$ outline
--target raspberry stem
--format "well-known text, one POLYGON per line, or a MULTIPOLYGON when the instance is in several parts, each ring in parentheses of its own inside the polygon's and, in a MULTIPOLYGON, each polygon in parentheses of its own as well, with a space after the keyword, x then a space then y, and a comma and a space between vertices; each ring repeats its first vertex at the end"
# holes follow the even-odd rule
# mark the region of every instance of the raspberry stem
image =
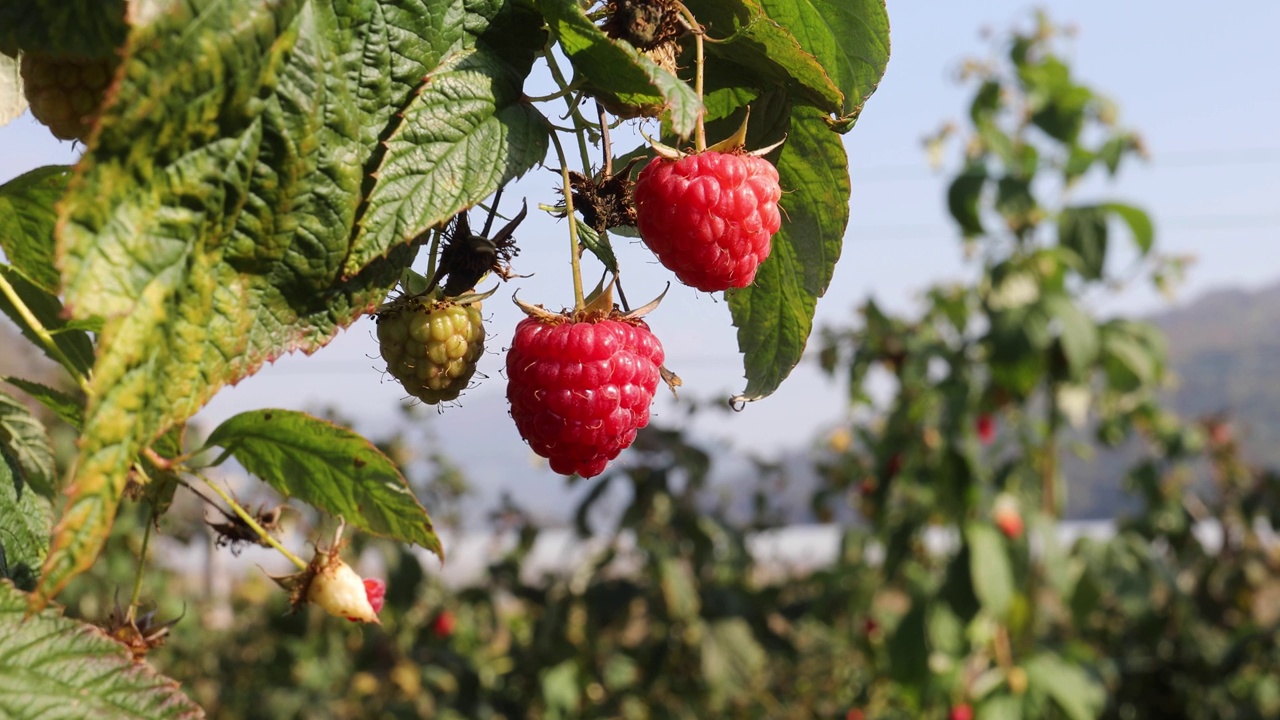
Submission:
POLYGON ((135 618, 141 590, 144 570, 149 542, 153 526, 157 520, 156 506, 152 502, 150 516, 145 526, 133 588, 126 616, 126 622, 132 623, 135 618))
POLYGON ((575 313, 583 310, 585 306, 579 255, 578 249, 579 245, 573 202, 573 196, 565 152, 557 134, 553 131, 550 136, 556 151, 560 166, 564 191, 566 217, 568 221, 571 244, 571 264, 573 281, 575 305, 575 313))
POLYGON ((696 63, 695 68, 695 91, 700 104, 696 124, 695 149, 698 153, 705 151, 707 147, 704 121, 705 113, 705 108, 703 104, 704 90, 704 66, 705 62, 704 47, 704 31, 690 10, 682 3, 677 3, 677 8, 695 36, 696 63))
POLYGON ((32 332, 41 342, 48 353, 59 361, 76 382, 80 389, 87 395, 92 395, 87 378, 75 370, 75 366, 56 343, 52 336, 26 305, 4 275, 0 272, 0 290, 14 307, 32 332))
POLYGON ((567 118, 573 122, 573 133, 577 138, 584 174, 588 176, 592 175, 587 142, 583 131, 589 124, 581 115, 577 108, 581 100, 581 92, 567 92, 573 85, 566 80, 564 75, 554 57, 551 47, 550 38, 542 53, 548 65, 548 69, 557 85, 564 92, 560 96, 564 98, 567 108, 567 118))
POLYGON ((278 551, 291 561, 298 569, 304 571, 308 568, 308 564, 279 543, 275 538, 265 531, 249 513, 228 494, 210 480, 202 475, 197 475, 204 481, 206 485, 218 495, 246 525, 261 537, 263 541, 278 551))

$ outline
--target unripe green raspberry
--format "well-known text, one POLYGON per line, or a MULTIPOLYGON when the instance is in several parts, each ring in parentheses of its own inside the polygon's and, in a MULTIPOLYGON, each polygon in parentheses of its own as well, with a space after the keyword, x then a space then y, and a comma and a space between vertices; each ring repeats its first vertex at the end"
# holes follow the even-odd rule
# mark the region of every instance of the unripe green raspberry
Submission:
POLYGON ((37 120, 48 127, 55 136, 63 140, 83 140, 87 137, 112 77, 113 58, 86 58, 55 56, 39 53, 24 53, 20 62, 24 93, 37 120))
POLYGON ((475 371, 477 361, 483 352, 485 335, 479 302, 459 304, 449 300, 414 298, 393 303, 378 315, 378 336, 381 353, 388 365, 388 372, 398 380, 410 394, 429 404, 455 400, 468 385, 475 371))

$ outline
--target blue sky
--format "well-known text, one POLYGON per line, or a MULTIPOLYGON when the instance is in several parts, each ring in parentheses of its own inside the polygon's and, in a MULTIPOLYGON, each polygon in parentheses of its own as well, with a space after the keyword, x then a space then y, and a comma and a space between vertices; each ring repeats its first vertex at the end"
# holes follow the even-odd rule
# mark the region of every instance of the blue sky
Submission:
MULTIPOLYGON (((1164 252, 1196 255, 1181 300, 1214 288, 1259 286, 1280 280, 1280 81, 1280 48, 1272 36, 1280 24, 1280 4, 1262 0, 1221 2, 1211 11, 1198 2, 1117 3, 1100 0, 1059 0, 1042 4, 1055 20, 1079 28, 1068 52, 1077 76, 1120 102, 1122 123, 1143 133, 1153 160, 1130 165, 1114 185, 1088 185, 1082 192, 1111 195, 1146 208, 1156 220, 1158 247, 1164 252)), ((1030 23, 1032 8, 1023 2, 931 3, 890 1, 892 54, 885 78, 847 139, 853 185, 850 228, 830 292, 819 304, 817 324, 849 324, 853 308, 870 296, 896 310, 910 310, 919 291, 931 282, 970 276, 943 204, 944 175, 929 170, 920 140, 947 120, 962 118, 969 90, 953 80, 961 58, 988 53, 979 29, 1006 30, 1012 22, 1030 23)), ((528 196, 532 214, 517 236, 524 249, 515 270, 533 277, 512 282, 485 305, 491 337, 480 369, 490 377, 463 397, 463 405, 426 418, 434 435, 484 489, 508 488, 524 499, 555 507, 562 481, 540 469, 507 418, 500 353, 520 315, 507 299, 515 288, 525 300, 558 307, 572 302, 563 226, 531 209, 540 202, 553 203, 554 174, 540 169, 517 185, 528 196)), ((372 322, 364 318, 311 358, 288 357, 218 396, 197 418, 209 426, 236 412, 257 407, 340 407, 363 431, 378 434, 402 423, 400 386, 381 376, 372 322)), ((726 305, 675 284, 661 308, 649 317, 688 393, 706 399, 742 390, 741 367, 726 305)), ((805 363, 774 396, 735 414, 711 413, 694 422, 699 433, 767 453, 802 444, 844 415, 843 390, 805 363)), ((42 164, 74 161, 72 145, 58 142, 27 116, 0 130, 0 182, 42 164)), ((630 299, 657 296, 669 277, 640 245, 623 240, 620 249, 630 299)), ((1160 309, 1164 302, 1147 288, 1134 288, 1099 310, 1137 313, 1160 309)), ((682 418, 667 397, 660 397, 654 412, 658 421, 682 418)))

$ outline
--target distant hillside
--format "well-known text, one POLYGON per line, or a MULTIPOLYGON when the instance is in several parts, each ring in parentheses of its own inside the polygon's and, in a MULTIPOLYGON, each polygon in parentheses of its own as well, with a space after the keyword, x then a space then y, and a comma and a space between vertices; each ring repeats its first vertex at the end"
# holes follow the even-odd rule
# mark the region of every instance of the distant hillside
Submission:
MULTIPOLYGON (((1222 412, 1231 417, 1248 460, 1269 467, 1280 467, 1280 284, 1254 292, 1232 290, 1210 293, 1186 305, 1150 317, 1167 335, 1170 367, 1179 382, 1166 399, 1173 409, 1188 420, 1222 412)), ((1140 453, 1137 443, 1115 451, 1096 451, 1090 459, 1064 458, 1064 476, 1067 481, 1067 516, 1071 519, 1107 519, 1136 509, 1137 503, 1124 489, 1123 477, 1140 453)), ((774 495, 774 505, 792 522, 813 522, 807 500, 819 481, 809 467, 808 453, 800 448, 779 460, 790 480, 785 489, 774 495)), ((749 498, 736 498, 735 509, 743 516, 749 515, 749 498)))
MULTIPOLYGON (((1221 413, 1231 418, 1247 460, 1269 467, 1280 467, 1280 284, 1257 291, 1226 290, 1209 293, 1184 306, 1159 313, 1149 318, 1166 334, 1170 367, 1178 382, 1166 397, 1171 407, 1188 420, 1221 413)), ((1136 448, 1114 452, 1100 452, 1089 462, 1070 459, 1064 465, 1069 482, 1067 515, 1076 518, 1107 518, 1134 508, 1136 503, 1123 489, 1122 476, 1136 456, 1136 448)))
POLYGON ((1190 418, 1223 411, 1234 419, 1247 456, 1253 461, 1270 467, 1280 467, 1280 284, 1256 292, 1226 291, 1209 294, 1182 308, 1163 313, 1153 318, 1168 336, 1171 365, 1181 381, 1170 399, 1177 410, 1190 418))

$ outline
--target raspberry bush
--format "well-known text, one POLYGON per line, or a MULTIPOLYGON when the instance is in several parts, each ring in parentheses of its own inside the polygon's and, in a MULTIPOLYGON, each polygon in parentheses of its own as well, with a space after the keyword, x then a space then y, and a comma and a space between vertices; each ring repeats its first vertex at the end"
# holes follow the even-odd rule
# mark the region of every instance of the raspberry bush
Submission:
MULTIPOLYGON (((312 506, 301 528, 315 534, 332 525, 419 545, 444 556, 429 515, 391 459, 355 432, 301 412, 265 409, 234 416, 200 440, 186 435, 186 422, 218 392, 287 352, 314 352, 362 317, 375 314, 387 369, 415 400, 440 405, 456 399, 473 379, 486 337, 479 302, 518 272, 517 251, 568 255, 560 296, 537 298, 573 321, 522 323, 507 359, 513 420, 533 449, 564 474, 598 475, 643 428, 659 378, 677 381, 662 365, 661 345, 626 301, 611 235, 634 223, 667 264, 681 242, 673 228, 637 212, 631 174, 669 147, 690 148, 697 165, 744 166, 747 185, 733 186, 734 170, 714 185, 729 205, 687 192, 681 217, 700 225, 733 227, 707 239, 701 267, 682 266, 677 277, 727 290, 747 379, 740 401, 772 394, 799 360, 844 238, 849 190, 847 160, 840 134, 851 129, 883 74, 889 54, 884 0, 634 1, 584 5, 574 0, 253 3, 73 1, 0 4, 0 123, 25 105, 58 137, 84 143, 74 168, 40 168, 0 186, 0 308, 67 374, 65 389, 11 380, 77 435, 74 457, 55 467, 44 426, 26 407, 2 393, 4 469, 22 492, 0 508, 0 519, 21 518, 20 540, 4 540, 1 569, 31 612, 38 612, 98 558, 123 503, 143 503, 149 516, 139 541, 144 549, 176 498, 189 494, 211 510, 220 547, 261 545, 287 559, 302 575, 287 583, 300 612, 309 599, 346 617, 376 620, 376 603, 334 545, 324 567, 301 560, 280 538, 281 508, 247 508, 210 474, 230 459, 290 501, 312 506), (517 225, 533 207, 563 218, 567 243, 517 244, 517 225), (548 168, 542 197, 526 197, 515 215, 499 208, 504 187, 539 167, 548 168), (614 148, 609 132, 621 123, 659 137, 638 147, 614 148), (584 292, 582 275, 602 269, 621 302, 584 292), (575 338, 551 353, 530 327, 575 338), (705 141, 722 127, 743 127, 730 148, 705 141), (336 596, 324 585, 327 569, 344 577, 336 596), (787 266, 767 261, 776 245, 787 245, 787 266), (467 219, 475 207, 489 210, 482 228, 467 219), (738 153, 747 145, 767 149, 761 158, 738 153)), ((111 628, 142 654, 168 630, 144 621, 142 572, 111 628)), ((663 159, 644 170, 644 178, 663 177, 663 159)), ((662 289, 630 287, 648 298, 662 289)))

